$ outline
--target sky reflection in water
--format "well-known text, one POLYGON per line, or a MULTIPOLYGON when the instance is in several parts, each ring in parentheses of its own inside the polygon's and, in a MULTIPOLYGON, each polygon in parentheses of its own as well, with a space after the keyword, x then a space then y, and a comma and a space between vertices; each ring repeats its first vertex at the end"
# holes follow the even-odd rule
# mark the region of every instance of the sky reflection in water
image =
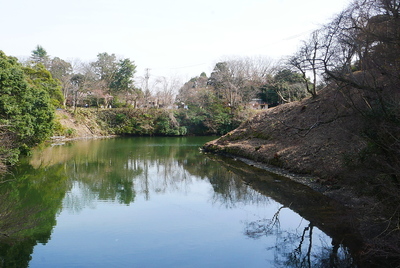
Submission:
MULTIPOLYGON (((200 152, 198 148, 205 142, 205 138, 133 138, 96 141, 83 141, 60 147, 49 148, 34 154, 30 161, 33 166, 44 168, 49 172, 62 170, 66 175, 66 190, 62 206, 56 217, 57 223, 48 242, 34 247, 29 267, 260 267, 279 266, 313 267, 330 260, 331 239, 322 232, 288 208, 261 194, 243 182, 241 177, 200 152)), ((344 250, 339 250, 339 258, 346 258, 344 250)))

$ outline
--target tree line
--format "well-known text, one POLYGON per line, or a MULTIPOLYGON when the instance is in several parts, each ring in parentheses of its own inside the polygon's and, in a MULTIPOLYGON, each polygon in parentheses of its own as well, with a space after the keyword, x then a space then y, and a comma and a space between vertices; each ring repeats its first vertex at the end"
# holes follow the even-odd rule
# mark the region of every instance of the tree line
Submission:
MULTIPOLYGON (((209 76, 203 73, 181 85, 176 78, 157 77, 153 83, 149 83, 149 72, 141 79, 135 78, 136 70, 135 62, 128 58, 118 58, 115 54, 99 53, 96 60, 87 63, 76 61, 69 62, 57 57, 52 58, 42 46, 37 46, 28 60, 19 62, 14 58, 1 54, 3 65, 1 70, 5 75, 1 76, 1 120, 2 134, 10 139, 19 139, 17 143, 28 147, 50 136, 53 115, 45 109, 70 107, 75 111, 79 107, 149 109, 162 108, 167 111, 162 117, 162 122, 152 122, 153 126, 163 124, 170 134, 224 134, 233 129, 254 112, 254 108, 268 107, 309 97, 317 97, 320 89, 327 85, 332 85, 343 94, 347 94, 351 105, 374 123, 366 134, 374 142, 376 147, 392 156, 399 152, 398 132, 399 106, 398 78, 399 68, 399 0, 355 0, 329 23, 314 31, 307 40, 303 41, 298 51, 277 63, 266 57, 236 57, 224 59, 217 63, 209 76), (31 129, 40 128, 43 133, 34 133, 40 130, 23 130, 23 122, 31 122, 31 129), (35 112, 44 114, 30 119, 21 119, 35 112), (12 76, 17 68, 20 77, 12 76), (364 101, 355 101, 355 96, 360 97, 364 101), (39 98, 30 101, 21 98, 39 98), (16 81, 24 86, 17 86, 16 81)), ((130 113, 116 113, 114 121, 120 124, 120 129, 136 129, 134 120, 128 118, 130 113)))
POLYGON ((70 62, 64 60, 57 57, 51 58, 43 47, 39 45, 32 52, 31 57, 23 64, 27 65, 34 64, 34 65, 41 64, 51 73, 53 78, 60 81, 63 95, 63 100, 62 107, 69 106, 75 108, 79 106, 109 106, 112 102, 117 103, 120 96, 124 96, 122 99, 128 103, 132 103, 139 97, 140 93, 133 83, 134 74, 136 73, 136 64, 128 58, 122 59, 118 59, 115 54, 99 53, 96 61, 85 63, 77 60, 70 62))
POLYGON ((204 72, 199 77, 195 77, 183 85, 177 78, 156 77, 150 84, 149 68, 145 77, 135 77, 136 71, 136 64, 128 58, 124 59, 118 59, 115 54, 99 53, 96 61, 85 63, 78 60, 68 62, 57 57, 51 58, 43 47, 37 45, 29 60, 25 61, 24 65, 41 63, 51 74, 53 78, 60 81, 64 98, 62 106, 76 107, 80 106, 113 107, 131 107, 135 108, 152 107, 174 107, 179 102, 186 101, 191 88, 209 88, 216 97, 231 107, 239 108, 255 98, 261 98, 264 102, 274 105, 301 99, 308 95, 300 73, 293 70, 289 66, 274 62, 270 59, 262 56, 254 57, 234 57, 217 63, 209 78, 204 72), (203 83, 206 76, 206 84, 203 83))
MULTIPOLYGON (((344 95, 348 106, 352 108, 364 117, 365 130, 362 134, 369 147, 358 156, 360 162, 374 162, 374 166, 380 166, 395 184, 399 184, 400 164, 400 56, 400 0, 354 0, 348 7, 338 14, 328 23, 311 33, 309 37, 301 43, 297 52, 284 58, 278 65, 266 60, 243 58, 231 59, 217 63, 209 78, 203 75, 192 79, 181 88, 178 95, 178 100, 204 113, 205 121, 211 108, 217 105, 228 106, 232 114, 240 110, 255 97, 270 105, 298 100, 308 96, 317 99, 320 89, 333 90, 344 95)), ((236 114, 233 118, 239 118, 236 114)))

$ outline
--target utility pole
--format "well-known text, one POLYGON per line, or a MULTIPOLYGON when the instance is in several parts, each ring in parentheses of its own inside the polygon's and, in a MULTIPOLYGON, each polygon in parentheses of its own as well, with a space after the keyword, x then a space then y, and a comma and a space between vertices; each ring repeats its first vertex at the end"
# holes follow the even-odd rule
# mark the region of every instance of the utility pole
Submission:
POLYGON ((145 106, 147 107, 149 104, 149 100, 150 94, 148 81, 149 81, 150 74, 149 73, 150 69, 148 68, 146 68, 145 71, 146 72, 145 75, 145 106))
POLYGON ((146 91, 150 90, 148 88, 148 81, 150 76, 149 72, 150 70, 151 69, 147 68, 144 70, 146 71, 145 78, 145 89, 146 91))

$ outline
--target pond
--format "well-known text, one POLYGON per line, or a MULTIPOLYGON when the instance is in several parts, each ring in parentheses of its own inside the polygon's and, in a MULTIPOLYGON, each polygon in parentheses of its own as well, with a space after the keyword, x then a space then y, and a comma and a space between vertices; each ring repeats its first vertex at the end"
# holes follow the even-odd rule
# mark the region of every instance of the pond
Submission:
POLYGON ((346 209, 329 199, 285 178, 231 159, 202 153, 199 147, 214 137, 182 137, 178 138, 137 137, 97 140, 82 140, 36 150, 30 157, 23 160, 12 175, 6 177, 0 187, 0 267, 331 267, 355 267, 354 258, 358 243, 357 237, 346 214, 346 209))

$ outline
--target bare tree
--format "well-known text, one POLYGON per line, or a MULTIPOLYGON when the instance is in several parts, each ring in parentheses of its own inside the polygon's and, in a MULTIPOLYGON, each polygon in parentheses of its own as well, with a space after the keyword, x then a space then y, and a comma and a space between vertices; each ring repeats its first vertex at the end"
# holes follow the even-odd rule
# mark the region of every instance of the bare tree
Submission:
POLYGON ((208 84, 208 79, 207 75, 203 72, 200 76, 194 77, 192 78, 182 86, 179 89, 178 93, 176 97, 176 100, 179 106, 184 107, 187 103, 192 102, 196 102, 196 96, 202 88, 203 89, 207 88, 208 84))
POLYGON ((400 0, 355 0, 349 7, 335 17, 332 22, 324 26, 320 32, 320 49, 322 53, 317 57, 323 65, 325 75, 329 82, 336 84, 336 88, 341 92, 352 108, 364 117, 365 128, 363 132, 363 137, 367 144, 360 164, 374 169, 380 175, 369 177, 365 180, 374 185, 374 195, 383 203, 388 211, 378 213, 387 213, 386 228, 376 240, 380 247, 374 254, 388 257, 392 254, 398 255, 400 251, 399 246, 384 240, 390 235, 398 240, 399 232, 399 220, 400 158, 400 129, 399 125, 400 115, 400 93, 399 89, 400 81, 400 0))
POLYGON ((71 90, 72 90, 71 79, 73 75, 73 69, 71 63, 65 61, 57 57, 54 57, 50 62, 49 70, 54 78, 59 80, 61 82, 63 95, 64 97, 64 101, 63 106, 65 106, 71 90))
POLYGON ((182 84, 182 82, 176 77, 167 78, 165 77, 158 77, 156 80, 156 90, 155 88, 157 98, 157 102, 160 107, 166 107, 164 108, 170 107, 172 106, 175 100, 175 96, 176 96, 182 84))
POLYGON ((232 107, 236 107, 242 100, 242 95, 239 89, 243 86, 244 80, 244 73, 242 67, 235 61, 231 61, 227 62, 221 62, 216 64, 214 70, 211 74, 210 80, 210 84, 214 87, 216 92, 219 97, 226 101, 226 104, 232 107))
POLYGON ((216 64, 209 80, 210 85, 214 86, 216 93, 232 107, 234 108, 241 104, 249 101, 257 95, 261 86, 267 82, 276 69, 275 65, 269 58, 263 57, 246 57, 242 58, 236 57, 238 58, 230 58, 216 64))
POLYGON ((317 95, 317 81, 318 73, 322 68, 322 63, 319 57, 321 55, 322 47, 320 37, 319 38, 320 32, 318 31, 314 31, 308 41, 303 41, 303 44, 295 55, 289 58, 288 63, 291 66, 297 71, 301 73, 303 80, 303 82, 306 88, 307 92, 311 94, 314 99, 317 95), (311 75, 311 80, 309 79, 308 75, 311 75))

